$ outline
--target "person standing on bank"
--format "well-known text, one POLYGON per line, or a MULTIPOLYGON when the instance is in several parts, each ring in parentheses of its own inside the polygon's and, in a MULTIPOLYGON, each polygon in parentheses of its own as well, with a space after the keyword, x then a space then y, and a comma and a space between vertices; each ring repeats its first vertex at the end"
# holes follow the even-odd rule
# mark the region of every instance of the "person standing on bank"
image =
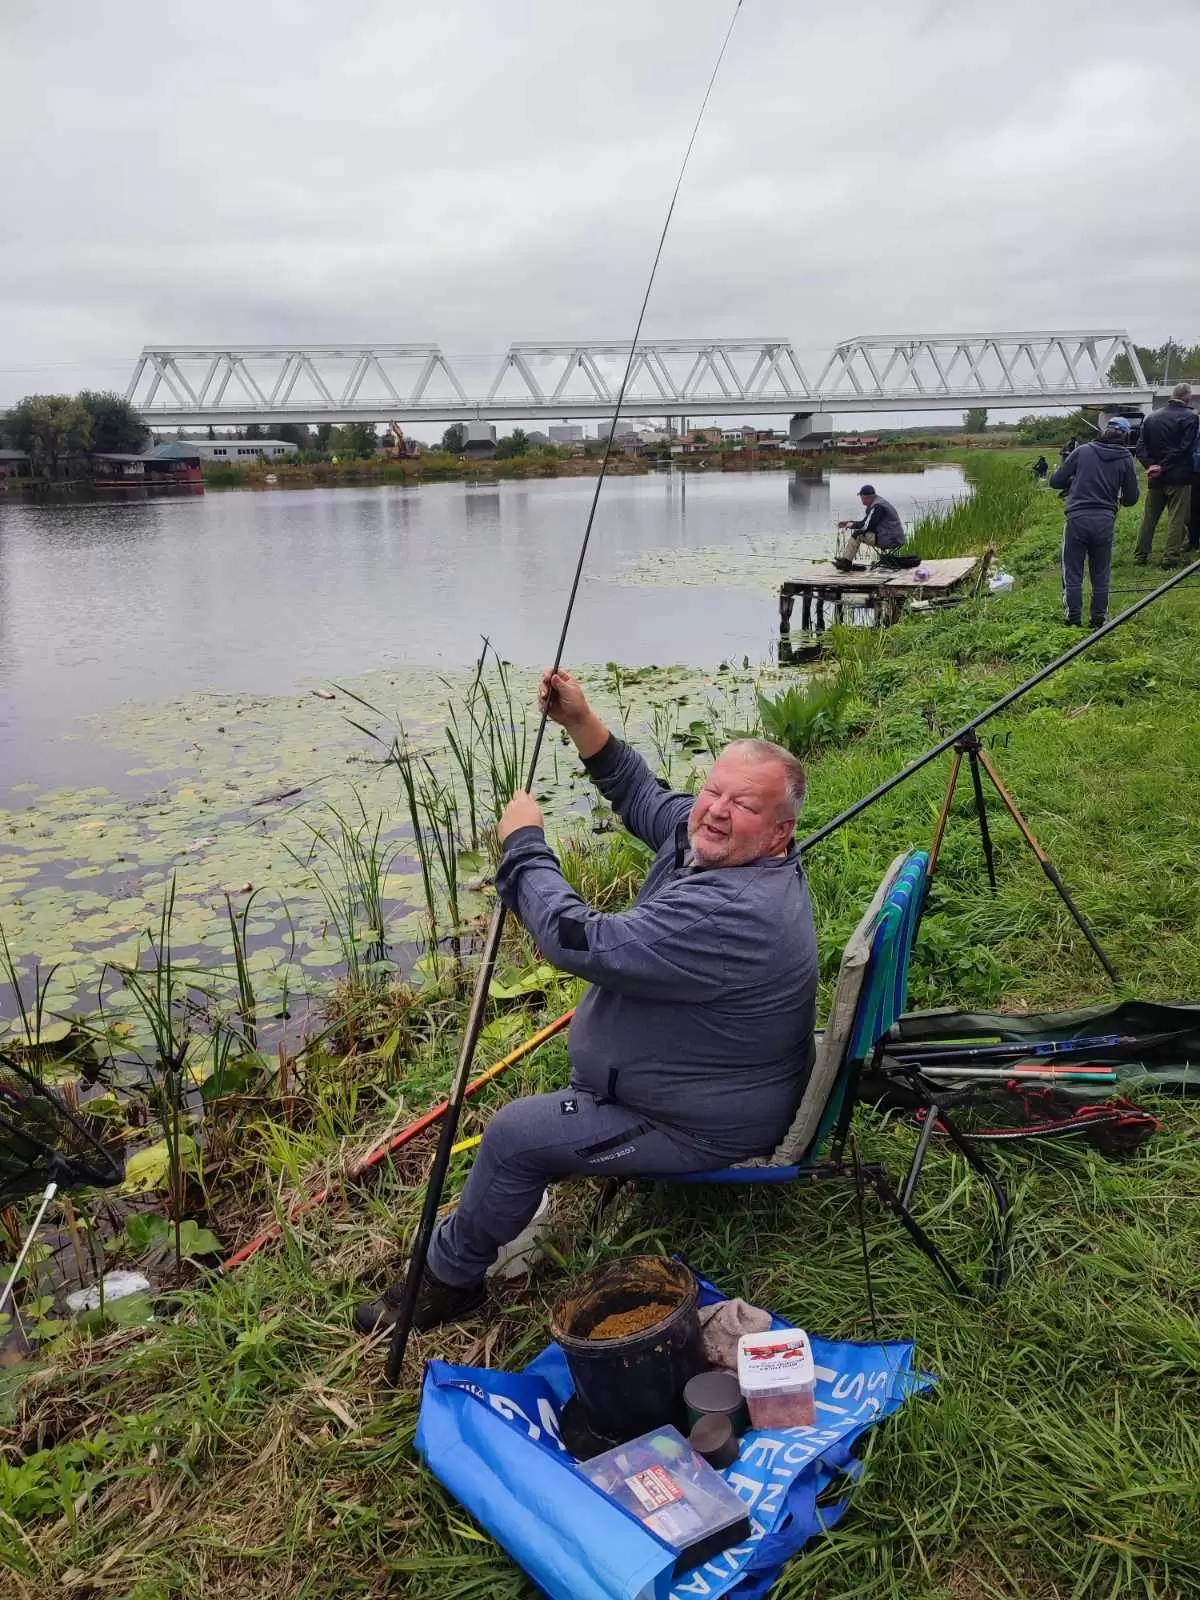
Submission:
POLYGON ((895 508, 887 501, 877 495, 873 486, 865 484, 858 493, 864 508, 864 515, 860 520, 844 519, 838 523, 839 529, 849 529, 851 533, 841 557, 835 557, 834 564, 839 571, 850 571, 859 548, 864 543, 875 548, 882 554, 897 551, 903 546, 906 536, 903 525, 895 508))
POLYGON ((1134 461, 1128 446, 1131 424, 1123 417, 1113 417, 1101 438, 1073 450, 1049 479, 1052 488, 1066 492, 1066 518, 1062 550, 1063 595, 1066 623, 1081 627, 1083 569, 1086 560, 1091 586, 1090 626, 1094 630, 1104 624, 1108 603, 1116 516, 1120 505, 1133 506, 1140 496, 1134 461))
POLYGON ((1191 408, 1192 390, 1187 382, 1176 383, 1167 406, 1151 412, 1143 423, 1137 453, 1147 470, 1147 496, 1134 558, 1136 564, 1146 565, 1150 559, 1155 531, 1165 508, 1169 527, 1161 567, 1168 570, 1179 566, 1188 531, 1192 493, 1193 459, 1200 430, 1200 416, 1191 408))
MULTIPOLYGON (((698 795, 672 792, 661 785, 645 761, 599 720, 572 674, 543 675, 539 701, 570 736, 592 780, 630 832, 656 852, 633 907, 616 914, 597 913, 570 887, 544 834, 541 808, 529 793, 518 792, 502 813, 496 893, 527 929, 548 962, 588 980, 569 1033, 570 1085, 507 1103, 490 1119, 456 1210, 440 1224, 432 1241, 412 1323, 420 1331, 465 1315, 483 1302, 487 1269, 533 1219, 549 1181, 575 1175, 672 1177, 771 1153, 794 1118, 813 1061, 817 952, 808 888, 793 836, 805 783, 801 764, 783 748, 759 739, 736 740, 714 762, 698 795)), ((372 1334, 394 1325, 404 1285, 400 1280, 353 1313, 357 1331, 372 1334)))

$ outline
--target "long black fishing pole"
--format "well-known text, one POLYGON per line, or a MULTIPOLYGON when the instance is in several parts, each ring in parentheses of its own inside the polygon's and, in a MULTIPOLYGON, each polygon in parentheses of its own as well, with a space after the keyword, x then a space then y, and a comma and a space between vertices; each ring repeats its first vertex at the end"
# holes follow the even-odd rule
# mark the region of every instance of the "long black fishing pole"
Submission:
POLYGON ((962 738, 1006 709, 1018 699, 1189 577, 1200 571, 1200 559, 1184 568, 1012 690, 879 786, 801 841, 797 848, 803 853, 822 841, 951 748, 962 738))
MULTIPOLYGON (((505 907, 498 902, 488 931, 439 1140, 427 1185, 423 1207, 411 1254, 387 1360, 386 1382, 393 1387, 400 1379, 428 1253, 436 1223, 467 1084, 483 1022, 490 985, 495 969, 505 921, 505 907)), ((612 417, 573 576, 550 676, 559 671, 586 558, 599 498, 611 458, 618 421, 634 365, 641 330, 686 170, 743 1, 736 1, 685 150, 649 274, 612 417)), ((526 789, 532 790, 549 715, 551 695, 545 696, 529 762, 526 789)))

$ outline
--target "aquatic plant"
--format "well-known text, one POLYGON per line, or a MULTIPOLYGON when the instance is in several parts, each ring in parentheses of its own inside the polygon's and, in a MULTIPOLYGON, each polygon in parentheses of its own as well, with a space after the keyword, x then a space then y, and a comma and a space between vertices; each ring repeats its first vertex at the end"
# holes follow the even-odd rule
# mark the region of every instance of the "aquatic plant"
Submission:
POLYGON ((853 695, 851 678, 838 675, 830 681, 815 679, 807 683, 794 685, 775 697, 758 693, 757 704, 763 733, 766 738, 782 746, 800 759, 807 757, 820 747, 841 742, 848 730, 848 716, 853 695))
POLYGON ((387 947, 386 880, 392 862, 399 851, 399 844, 383 842, 384 817, 381 811, 371 820, 359 791, 353 791, 359 819, 348 818, 334 806, 327 807, 333 826, 307 824, 313 840, 303 863, 311 868, 335 931, 349 978, 356 983, 368 984, 387 970, 387 947), (337 871, 331 876, 314 864, 322 852, 335 863, 337 871))

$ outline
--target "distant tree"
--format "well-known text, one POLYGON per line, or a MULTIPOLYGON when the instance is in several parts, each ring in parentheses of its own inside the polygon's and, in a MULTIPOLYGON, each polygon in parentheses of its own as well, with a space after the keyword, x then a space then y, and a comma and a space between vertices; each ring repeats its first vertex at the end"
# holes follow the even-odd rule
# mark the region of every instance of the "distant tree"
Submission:
POLYGON ((331 447, 341 455, 355 457, 372 458, 375 454, 379 443, 374 424, 363 422, 355 422, 336 429, 331 439, 331 447))
POLYGON ((215 441, 216 437, 215 428, 210 424, 207 430, 207 439, 210 441, 215 441))
POLYGON ((284 423, 275 428, 275 437, 281 441, 292 444, 300 451, 306 451, 311 448, 312 442, 311 429, 305 424, 284 423))
POLYGON ((1018 442, 1027 445, 1061 445, 1073 437, 1083 440, 1095 436, 1097 414, 1093 412, 1090 416, 1081 410, 1064 416, 1026 415, 1019 420, 1016 431, 1018 442))
POLYGON ((256 424, 249 424, 241 432, 239 436, 246 441, 253 441, 263 439, 268 437, 266 430, 263 426, 256 424))
MULTIPOLYGON (((1134 346, 1144 375, 1149 382, 1159 384, 1187 379, 1200 379, 1200 344, 1185 346, 1170 337, 1159 347, 1134 346)), ((1135 379, 1129 358, 1123 354, 1115 359, 1107 374, 1109 382, 1119 385, 1134 385, 1135 379)))
POLYGON ((12 447, 29 453, 34 471, 56 477, 60 475, 70 454, 85 451, 91 446, 92 418, 87 409, 76 399, 61 395, 36 395, 27 397, 10 409, 3 419, 3 434, 12 447))
POLYGON ((462 452, 465 444, 466 431, 464 425, 460 423, 455 423, 447 427, 442 436, 441 449, 449 453, 457 454, 462 452))
POLYGON ((316 441, 318 449, 325 450, 329 448, 334 426, 328 422, 322 422, 316 426, 316 441))
POLYGON ((91 417, 91 449, 100 452, 138 454, 144 450, 150 438, 150 433, 137 410, 122 396, 114 392, 85 391, 79 393, 77 400, 91 417))
POLYGON ((987 407, 971 407, 964 413, 964 429, 969 434, 978 434, 986 431, 988 415, 987 407))
POLYGON ((529 439, 525 430, 518 427, 513 430, 511 434, 503 437, 498 441, 496 449, 496 457, 500 459, 516 457, 526 455, 529 449, 529 439))

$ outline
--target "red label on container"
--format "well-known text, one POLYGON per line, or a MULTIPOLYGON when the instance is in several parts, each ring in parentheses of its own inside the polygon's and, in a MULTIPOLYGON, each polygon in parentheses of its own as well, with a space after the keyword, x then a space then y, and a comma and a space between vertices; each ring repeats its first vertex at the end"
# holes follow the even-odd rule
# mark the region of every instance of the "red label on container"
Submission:
POLYGON ((657 1465, 625 1479, 626 1484, 645 1510, 650 1513, 684 1498, 684 1493, 664 1467, 657 1465))

